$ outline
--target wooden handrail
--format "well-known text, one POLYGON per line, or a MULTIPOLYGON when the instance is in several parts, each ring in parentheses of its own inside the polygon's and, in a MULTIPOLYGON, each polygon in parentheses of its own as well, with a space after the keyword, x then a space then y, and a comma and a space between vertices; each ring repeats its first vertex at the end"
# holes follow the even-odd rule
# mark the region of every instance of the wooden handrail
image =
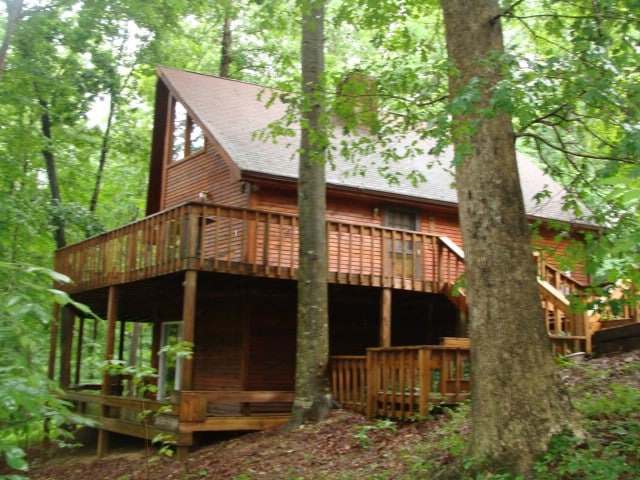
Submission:
POLYGON ((123 397, 111 395, 103 395, 99 394, 70 391, 66 391, 60 396, 66 400, 84 403, 95 403, 107 406, 143 410, 156 412, 160 411, 177 415, 177 406, 168 402, 163 402, 141 398, 123 397))
POLYGON ((535 251, 534 256, 536 260, 537 268, 539 277, 561 292, 566 296, 575 292, 581 291, 585 289, 586 285, 578 281, 559 269, 545 262, 543 256, 536 252, 535 251))

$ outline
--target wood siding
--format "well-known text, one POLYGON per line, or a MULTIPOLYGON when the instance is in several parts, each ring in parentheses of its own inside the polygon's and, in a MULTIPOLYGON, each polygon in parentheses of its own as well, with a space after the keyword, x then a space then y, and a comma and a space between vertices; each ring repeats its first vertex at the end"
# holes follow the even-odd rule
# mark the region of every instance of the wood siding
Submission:
POLYGON ((207 141, 204 151, 193 156, 170 164, 166 168, 166 180, 165 197, 163 201, 163 208, 171 208, 184 202, 202 200, 198 195, 204 191, 207 195, 206 201, 225 205, 242 207, 247 205, 248 191, 234 175, 224 159, 223 155, 213 142, 207 141))

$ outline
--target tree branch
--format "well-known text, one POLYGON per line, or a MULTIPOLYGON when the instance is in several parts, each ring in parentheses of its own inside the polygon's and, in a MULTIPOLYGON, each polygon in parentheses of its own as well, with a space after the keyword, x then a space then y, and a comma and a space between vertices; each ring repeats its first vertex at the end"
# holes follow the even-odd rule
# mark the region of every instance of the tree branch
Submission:
POLYGON ((586 158, 598 160, 607 160, 614 161, 634 165, 637 163, 631 159, 602 155, 597 155, 581 152, 572 151, 560 145, 556 145, 536 134, 520 132, 515 134, 515 138, 532 138, 543 143, 549 147, 557 151, 565 154, 583 158, 586 158))

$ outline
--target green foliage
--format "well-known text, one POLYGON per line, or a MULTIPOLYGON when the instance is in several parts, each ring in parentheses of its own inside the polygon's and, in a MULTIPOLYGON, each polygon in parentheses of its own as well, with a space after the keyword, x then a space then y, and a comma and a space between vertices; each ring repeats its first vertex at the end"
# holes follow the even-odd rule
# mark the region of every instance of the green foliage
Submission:
POLYGON ((62 425, 86 424, 87 422, 72 414, 69 409, 70 405, 55 396, 54 387, 47 377, 46 366, 48 362, 49 330, 52 320, 52 306, 55 301, 63 305, 70 299, 49 287, 52 282, 69 281, 64 276, 43 268, 0 262, 0 453, 12 468, 23 471, 29 470, 25 457, 25 448, 40 441, 46 436, 63 442, 70 439, 70 434, 62 425), (42 430, 46 420, 48 431, 42 430))
POLYGON ((352 427, 355 431, 353 438, 363 447, 367 447, 371 445, 371 441, 370 434, 375 433, 380 433, 384 434, 385 432, 392 433, 397 431, 396 424, 394 421, 387 419, 379 419, 373 424, 364 425, 352 427))
POLYGON ((610 419, 615 418, 627 418, 631 415, 636 414, 640 411, 640 389, 627 385, 612 384, 610 388, 605 391, 593 392, 586 392, 576 403, 576 407, 588 418, 595 418, 602 416, 610 419))

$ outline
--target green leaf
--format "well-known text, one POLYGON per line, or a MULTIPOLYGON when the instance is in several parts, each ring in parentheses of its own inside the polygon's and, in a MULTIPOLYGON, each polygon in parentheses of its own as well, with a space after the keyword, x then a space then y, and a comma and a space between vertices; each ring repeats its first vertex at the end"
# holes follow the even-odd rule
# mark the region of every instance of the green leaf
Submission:
POLYGON ((5 458, 9 467, 15 470, 24 471, 29 471, 29 463, 25 460, 26 452, 20 448, 16 446, 10 446, 4 449, 5 458))

